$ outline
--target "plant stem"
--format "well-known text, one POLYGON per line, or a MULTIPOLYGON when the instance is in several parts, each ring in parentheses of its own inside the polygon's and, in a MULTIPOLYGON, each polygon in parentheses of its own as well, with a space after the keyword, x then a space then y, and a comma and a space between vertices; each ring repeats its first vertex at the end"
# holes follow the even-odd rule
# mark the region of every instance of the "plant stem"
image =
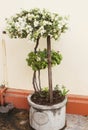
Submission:
POLYGON ((33 78, 32 82, 33 80, 32 84, 33 82, 33 87, 36 93, 37 89, 36 91, 35 80, 35 70, 33 73, 33 78))
POLYGON ((36 43, 34 50, 35 54, 37 51, 37 50, 39 43, 39 38, 38 36, 36 43))
POLYGON ((39 88, 37 83, 36 74, 36 70, 35 72, 35 83, 37 91, 39 91, 39 88))
POLYGON ((51 40, 49 35, 47 38, 47 53, 48 67, 48 76, 49 88, 50 102, 51 104, 53 101, 53 95, 52 82, 52 72, 51 59, 51 40))
POLYGON ((39 91, 39 90, 36 79, 36 71, 34 71, 33 76, 33 85, 35 92, 38 91, 39 91))
MULTIPOLYGON (((38 91, 39 91, 38 85, 37 84, 36 75, 36 71, 34 71, 33 76, 33 85, 35 92, 38 91)), ((36 44, 34 48, 34 53, 37 53, 37 49, 39 44, 39 38, 38 36, 36 43, 36 44)))
POLYGON ((40 92, 41 90, 41 85, 40 74, 40 70, 38 70, 38 74, 39 86, 40 92))

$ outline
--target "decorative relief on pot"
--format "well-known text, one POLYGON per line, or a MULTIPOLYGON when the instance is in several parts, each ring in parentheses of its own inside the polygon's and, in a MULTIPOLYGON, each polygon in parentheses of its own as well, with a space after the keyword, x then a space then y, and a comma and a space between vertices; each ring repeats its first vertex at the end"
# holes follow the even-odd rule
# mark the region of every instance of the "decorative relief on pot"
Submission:
POLYGON ((48 123, 49 119, 48 120, 48 115, 46 113, 42 112, 34 112, 33 115, 33 120, 39 125, 43 125, 47 123, 48 123))
POLYGON ((59 108, 58 111, 58 115, 62 114, 61 113, 61 108, 59 108))
POLYGON ((55 117, 58 113, 59 116, 61 112, 61 108, 57 109, 54 109, 50 111, 52 112, 55 117))

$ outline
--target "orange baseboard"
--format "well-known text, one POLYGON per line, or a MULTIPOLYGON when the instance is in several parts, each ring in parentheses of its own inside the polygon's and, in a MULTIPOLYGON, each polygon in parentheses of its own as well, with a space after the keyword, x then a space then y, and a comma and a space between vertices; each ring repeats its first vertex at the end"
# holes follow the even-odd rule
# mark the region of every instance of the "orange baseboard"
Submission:
MULTIPOLYGON (((28 95, 33 93, 33 92, 32 90, 28 91, 29 90, 23 90, 17 89, 7 88, 3 94, 4 100, 3 102, 6 103, 13 103, 16 108, 29 109, 30 106, 29 105, 27 101, 27 97, 28 95)), ((67 110, 66 108, 67 113, 72 114, 88 115, 88 96, 74 95, 68 95, 67 110)), ((0 97, 3 97, 2 96, 2 87, 0 90, 0 97)), ((0 98, 0 102, 1 102, 1 98, 0 98)))
POLYGON ((76 95, 68 95, 67 109, 67 113, 71 114, 75 114, 84 115, 84 116, 88 115, 88 96, 76 95))

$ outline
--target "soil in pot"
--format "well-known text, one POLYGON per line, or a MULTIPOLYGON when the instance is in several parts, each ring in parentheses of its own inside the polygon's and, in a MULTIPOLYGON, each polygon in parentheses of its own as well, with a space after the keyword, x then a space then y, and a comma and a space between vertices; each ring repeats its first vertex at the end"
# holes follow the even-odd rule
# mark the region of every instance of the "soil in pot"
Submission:
POLYGON ((41 105, 52 105, 57 104, 61 102, 65 99, 65 95, 64 97, 61 93, 61 91, 54 90, 53 93, 53 101, 54 102, 50 103, 49 92, 47 91, 36 92, 31 96, 31 100, 35 103, 41 105))

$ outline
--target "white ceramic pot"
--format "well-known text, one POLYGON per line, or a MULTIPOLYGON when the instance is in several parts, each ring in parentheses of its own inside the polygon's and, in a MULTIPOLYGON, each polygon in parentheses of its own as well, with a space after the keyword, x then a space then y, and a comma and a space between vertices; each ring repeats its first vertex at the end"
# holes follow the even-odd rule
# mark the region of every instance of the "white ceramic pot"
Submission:
POLYGON ((65 118, 66 114, 66 106, 67 98, 65 98, 63 102, 50 106, 42 105, 35 104, 35 103, 31 101, 31 95, 28 96, 28 101, 30 106, 29 119, 30 125, 33 129, 38 130, 58 130, 62 129, 65 125, 66 121, 66 116, 65 118))

